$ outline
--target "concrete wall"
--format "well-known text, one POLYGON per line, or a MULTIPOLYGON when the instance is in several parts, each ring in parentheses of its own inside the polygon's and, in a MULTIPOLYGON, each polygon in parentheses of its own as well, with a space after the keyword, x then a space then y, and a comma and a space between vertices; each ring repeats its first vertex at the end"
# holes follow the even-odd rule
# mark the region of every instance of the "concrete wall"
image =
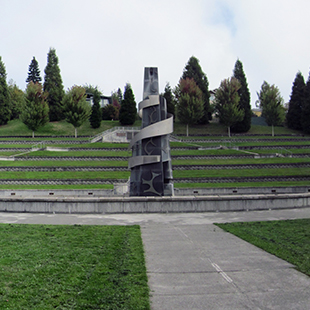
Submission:
POLYGON ((98 214, 121 213, 157 213, 190 212, 211 212, 265 210, 272 209, 299 208, 310 206, 310 193, 275 194, 239 195, 189 196, 180 197, 176 196, 172 197, 71 197, 56 197, 52 196, 46 197, 21 197, 13 196, 0 198, 0 212, 27 212, 50 213, 94 213, 98 214))

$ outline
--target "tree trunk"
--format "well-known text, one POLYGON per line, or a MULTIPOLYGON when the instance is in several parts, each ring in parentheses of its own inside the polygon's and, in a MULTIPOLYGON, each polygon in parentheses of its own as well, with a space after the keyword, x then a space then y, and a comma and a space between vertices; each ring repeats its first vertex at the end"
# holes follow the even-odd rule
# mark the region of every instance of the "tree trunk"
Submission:
POLYGON ((188 138, 189 134, 189 125, 187 123, 186 130, 186 135, 188 138))
POLYGON ((230 132, 230 126, 228 126, 228 133, 229 139, 231 137, 230 132))
POLYGON ((274 126, 272 124, 272 137, 274 137, 274 126))
POLYGON ((32 133, 32 138, 34 138, 34 130, 32 133))
POLYGON ((75 138, 77 138, 77 128, 75 128, 75 138))

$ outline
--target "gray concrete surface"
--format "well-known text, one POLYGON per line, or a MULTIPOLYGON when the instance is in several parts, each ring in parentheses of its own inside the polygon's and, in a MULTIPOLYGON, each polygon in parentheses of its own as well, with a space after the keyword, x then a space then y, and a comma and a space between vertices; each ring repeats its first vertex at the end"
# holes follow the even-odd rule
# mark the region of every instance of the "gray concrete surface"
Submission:
POLYGON ((213 225, 216 222, 254 221, 305 218, 310 218, 310 208, 245 212, 158 214, 112 214, 108 215, 82 214, 47 214, 25 213, 0 213, 0 223, 62 224, 103 225, 126 225, 137 224, 141 226, 146 258, 146 262, 153 310, 190 309, 291 309, 310 309, 310 278, 295 270, 294 266, 247 243, 213 225))

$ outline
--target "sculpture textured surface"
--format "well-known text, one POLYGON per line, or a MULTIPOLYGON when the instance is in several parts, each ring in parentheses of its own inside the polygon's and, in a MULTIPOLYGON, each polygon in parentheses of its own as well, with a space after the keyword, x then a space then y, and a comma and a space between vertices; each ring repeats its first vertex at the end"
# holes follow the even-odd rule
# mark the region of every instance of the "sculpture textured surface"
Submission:
POLYGON ((132 150, 132 156, 129 160, 129 168, 131 169, 130 186, 130 196, 173 196, 172 170, 169 139, 169 134, 173 132, 173 116, 167 114, 166 101, 162 96, 159 96, 158 85, 158 72, 157 68, 145 68, 144 77, 144 84, 143 101, 139 103, 139 114, 142 118, 142 126, 140 132, 131 140, 130 147, 132 150))

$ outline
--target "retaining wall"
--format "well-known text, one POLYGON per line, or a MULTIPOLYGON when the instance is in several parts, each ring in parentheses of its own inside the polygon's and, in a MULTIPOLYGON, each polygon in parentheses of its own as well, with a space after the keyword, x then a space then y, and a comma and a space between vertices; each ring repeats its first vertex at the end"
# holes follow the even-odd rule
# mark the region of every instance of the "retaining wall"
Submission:
POLYGON ((220 195, 198 196, 149 197, 52 197, 17 197, 13 196, 0 198, 0 212, 25 212, 48 213, 86 213, 101 214, 124 213, 164 213, 187 212, 213 212, 236 211, 246 211, 276 209, 295 208, 310 207, 310 193, 293 193, 291 194, 267 194, 245 195, 220 195))

